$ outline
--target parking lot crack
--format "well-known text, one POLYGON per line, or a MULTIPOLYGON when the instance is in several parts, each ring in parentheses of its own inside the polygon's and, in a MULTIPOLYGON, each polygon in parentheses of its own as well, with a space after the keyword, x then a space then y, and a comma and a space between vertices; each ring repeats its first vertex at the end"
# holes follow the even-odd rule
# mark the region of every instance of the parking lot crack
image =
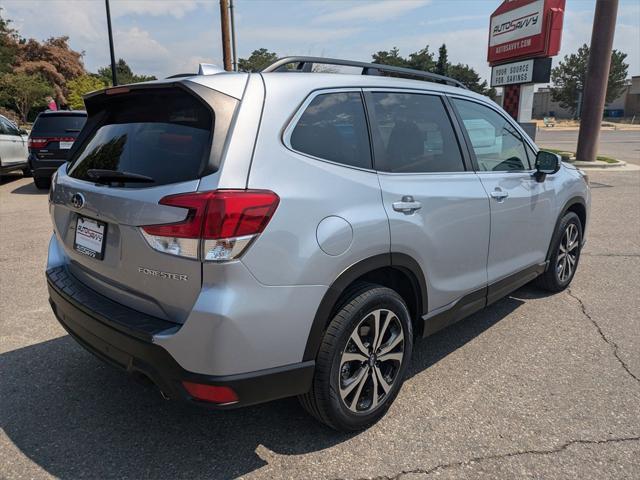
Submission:
POLYGON ((477 463, 528 455, 551 455, 560 453, 575 445, 600 445, 640 441, 640 436, 613 438, 602 440, 584 440, 580 439, 574 440, 570 440, 554 448, 535 450, 526 450, 474 457, 467 460, 441 464, 435 466, 427 469, 419 468, 408 470, 404 470, 396 474, 383 476, 369 477, 372 480, 398 480, 407 475, 425 475, 438 474, 439 472, 451 469, 471 466, 477 463))
POLYGON ((627 374, 640 383, 640 378, 632 372, 628 365, 621 357, 619 353, 619 348, 615 341, 607 337, 598 323, 589 313, 583 300, 571 291, 571 289, 567 289, 567 294, 578 302, 579 305, 583 314, 595 327, 601 338, 611 347, 615 357, 627 374))

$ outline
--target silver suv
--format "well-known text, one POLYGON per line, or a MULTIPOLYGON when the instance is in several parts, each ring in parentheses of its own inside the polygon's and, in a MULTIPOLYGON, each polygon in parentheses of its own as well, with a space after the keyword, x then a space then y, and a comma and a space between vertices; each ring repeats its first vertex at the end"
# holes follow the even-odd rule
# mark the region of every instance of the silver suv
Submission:
POLYGON ((70 161, 56 172, 49 198, 54 231, 48 251, 47 277, 52 308, 61 324, 84 347, 106 361, 152 381, 166 397, 225 409, 296 395, 311 414, 334 429, 363 429, 383 416, 400 390, 416 338, 427 336, 479 310, 533 280, 554 293, 567 287, 576 271, 587 225, 590 197, 586 176, 551 153, 542 152, 498 105, 443 76, 379 65, 304 57, 288 57, 257 74, 229 73, 190 76, 106 89, 87 96, 88 121, 70 152, 70 161), (313 72, 316 64, 331 64, 332 73, 313 72), (345 66, 359 74, 335 74, 345 66))

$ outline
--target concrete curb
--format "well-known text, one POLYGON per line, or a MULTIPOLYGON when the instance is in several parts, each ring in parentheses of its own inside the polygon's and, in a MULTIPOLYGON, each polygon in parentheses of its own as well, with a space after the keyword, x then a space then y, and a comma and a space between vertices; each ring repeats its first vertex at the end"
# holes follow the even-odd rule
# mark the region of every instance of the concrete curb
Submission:
POLYGON ((620 167, 625 167, 627 164, 623 161, 618 161, 615 163, 610 163, 597 160, 593 162, 581 161, 570 161, 571 164, 582 169, 604 169, 620 167))

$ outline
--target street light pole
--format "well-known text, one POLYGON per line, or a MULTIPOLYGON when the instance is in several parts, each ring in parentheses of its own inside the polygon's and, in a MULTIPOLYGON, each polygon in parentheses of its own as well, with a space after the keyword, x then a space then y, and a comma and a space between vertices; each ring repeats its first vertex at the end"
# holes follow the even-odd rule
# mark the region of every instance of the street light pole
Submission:
POLYGON ((236 35, 234 13, 234 0, 229 0, 230 23, 231 31, 232 56, 233 71, 238 71, 237 57, 236 42, 236 35))
POLYGON ((113 39, 111 23, 110 9, 109 0, 105 0, 106 13, 107 19, 108 33, 111 63, 112 79, 113 86, 117 86, 117 78, 115 58, 114 51, 113 39))
POLYGON ((222 42, 223 58, 224 70, 231 71, 231 59, 230 36, 229 13, 229 0, 220 0, 221 31, 222 35, 222 42))
POLYGON ((594 18, 590 49, 585 83, 582 98, 581 118, 576 157, 579 161, 596 161, 597 149, 606 96, 618 4, 618 0, 597 0, 594 18))

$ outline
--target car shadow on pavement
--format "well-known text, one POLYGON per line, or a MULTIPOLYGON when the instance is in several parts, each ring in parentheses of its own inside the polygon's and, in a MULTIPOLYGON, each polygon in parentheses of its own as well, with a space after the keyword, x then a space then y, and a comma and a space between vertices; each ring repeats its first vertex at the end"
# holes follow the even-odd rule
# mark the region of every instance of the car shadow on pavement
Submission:
MULTIPOLYGON (((294 398, 236 410, 215 411, 163 400, 155 388, 139 384, 121 372, 104 364, 85 351, 67 336, 0 354, 0 423, 7 436, 21 452, 46 471, 59 478, 203 478, 228 478, 244 475, 266 465, 271 451, 284 455, 296 455, 323 450, 349 439, 356 434, 341 434, 322 426, 305 413, 294 398)), ((416 342, 410 376, 417 375, 488 329, 523 304, 522 300, 509 297, 427 339, 416 342)))
POLYGON ((20 186, 16 188, 11 191, 12 194, 27 195, 46 195, 49 193, 48 189, 38 189, 33 182, 31 182, 20 186))
POLYGON ((4 174, 0 175, 0 185, 3 185, 14 181, 19 179, 26 178, 20 173, 6 173, 8 174, 4 174))

